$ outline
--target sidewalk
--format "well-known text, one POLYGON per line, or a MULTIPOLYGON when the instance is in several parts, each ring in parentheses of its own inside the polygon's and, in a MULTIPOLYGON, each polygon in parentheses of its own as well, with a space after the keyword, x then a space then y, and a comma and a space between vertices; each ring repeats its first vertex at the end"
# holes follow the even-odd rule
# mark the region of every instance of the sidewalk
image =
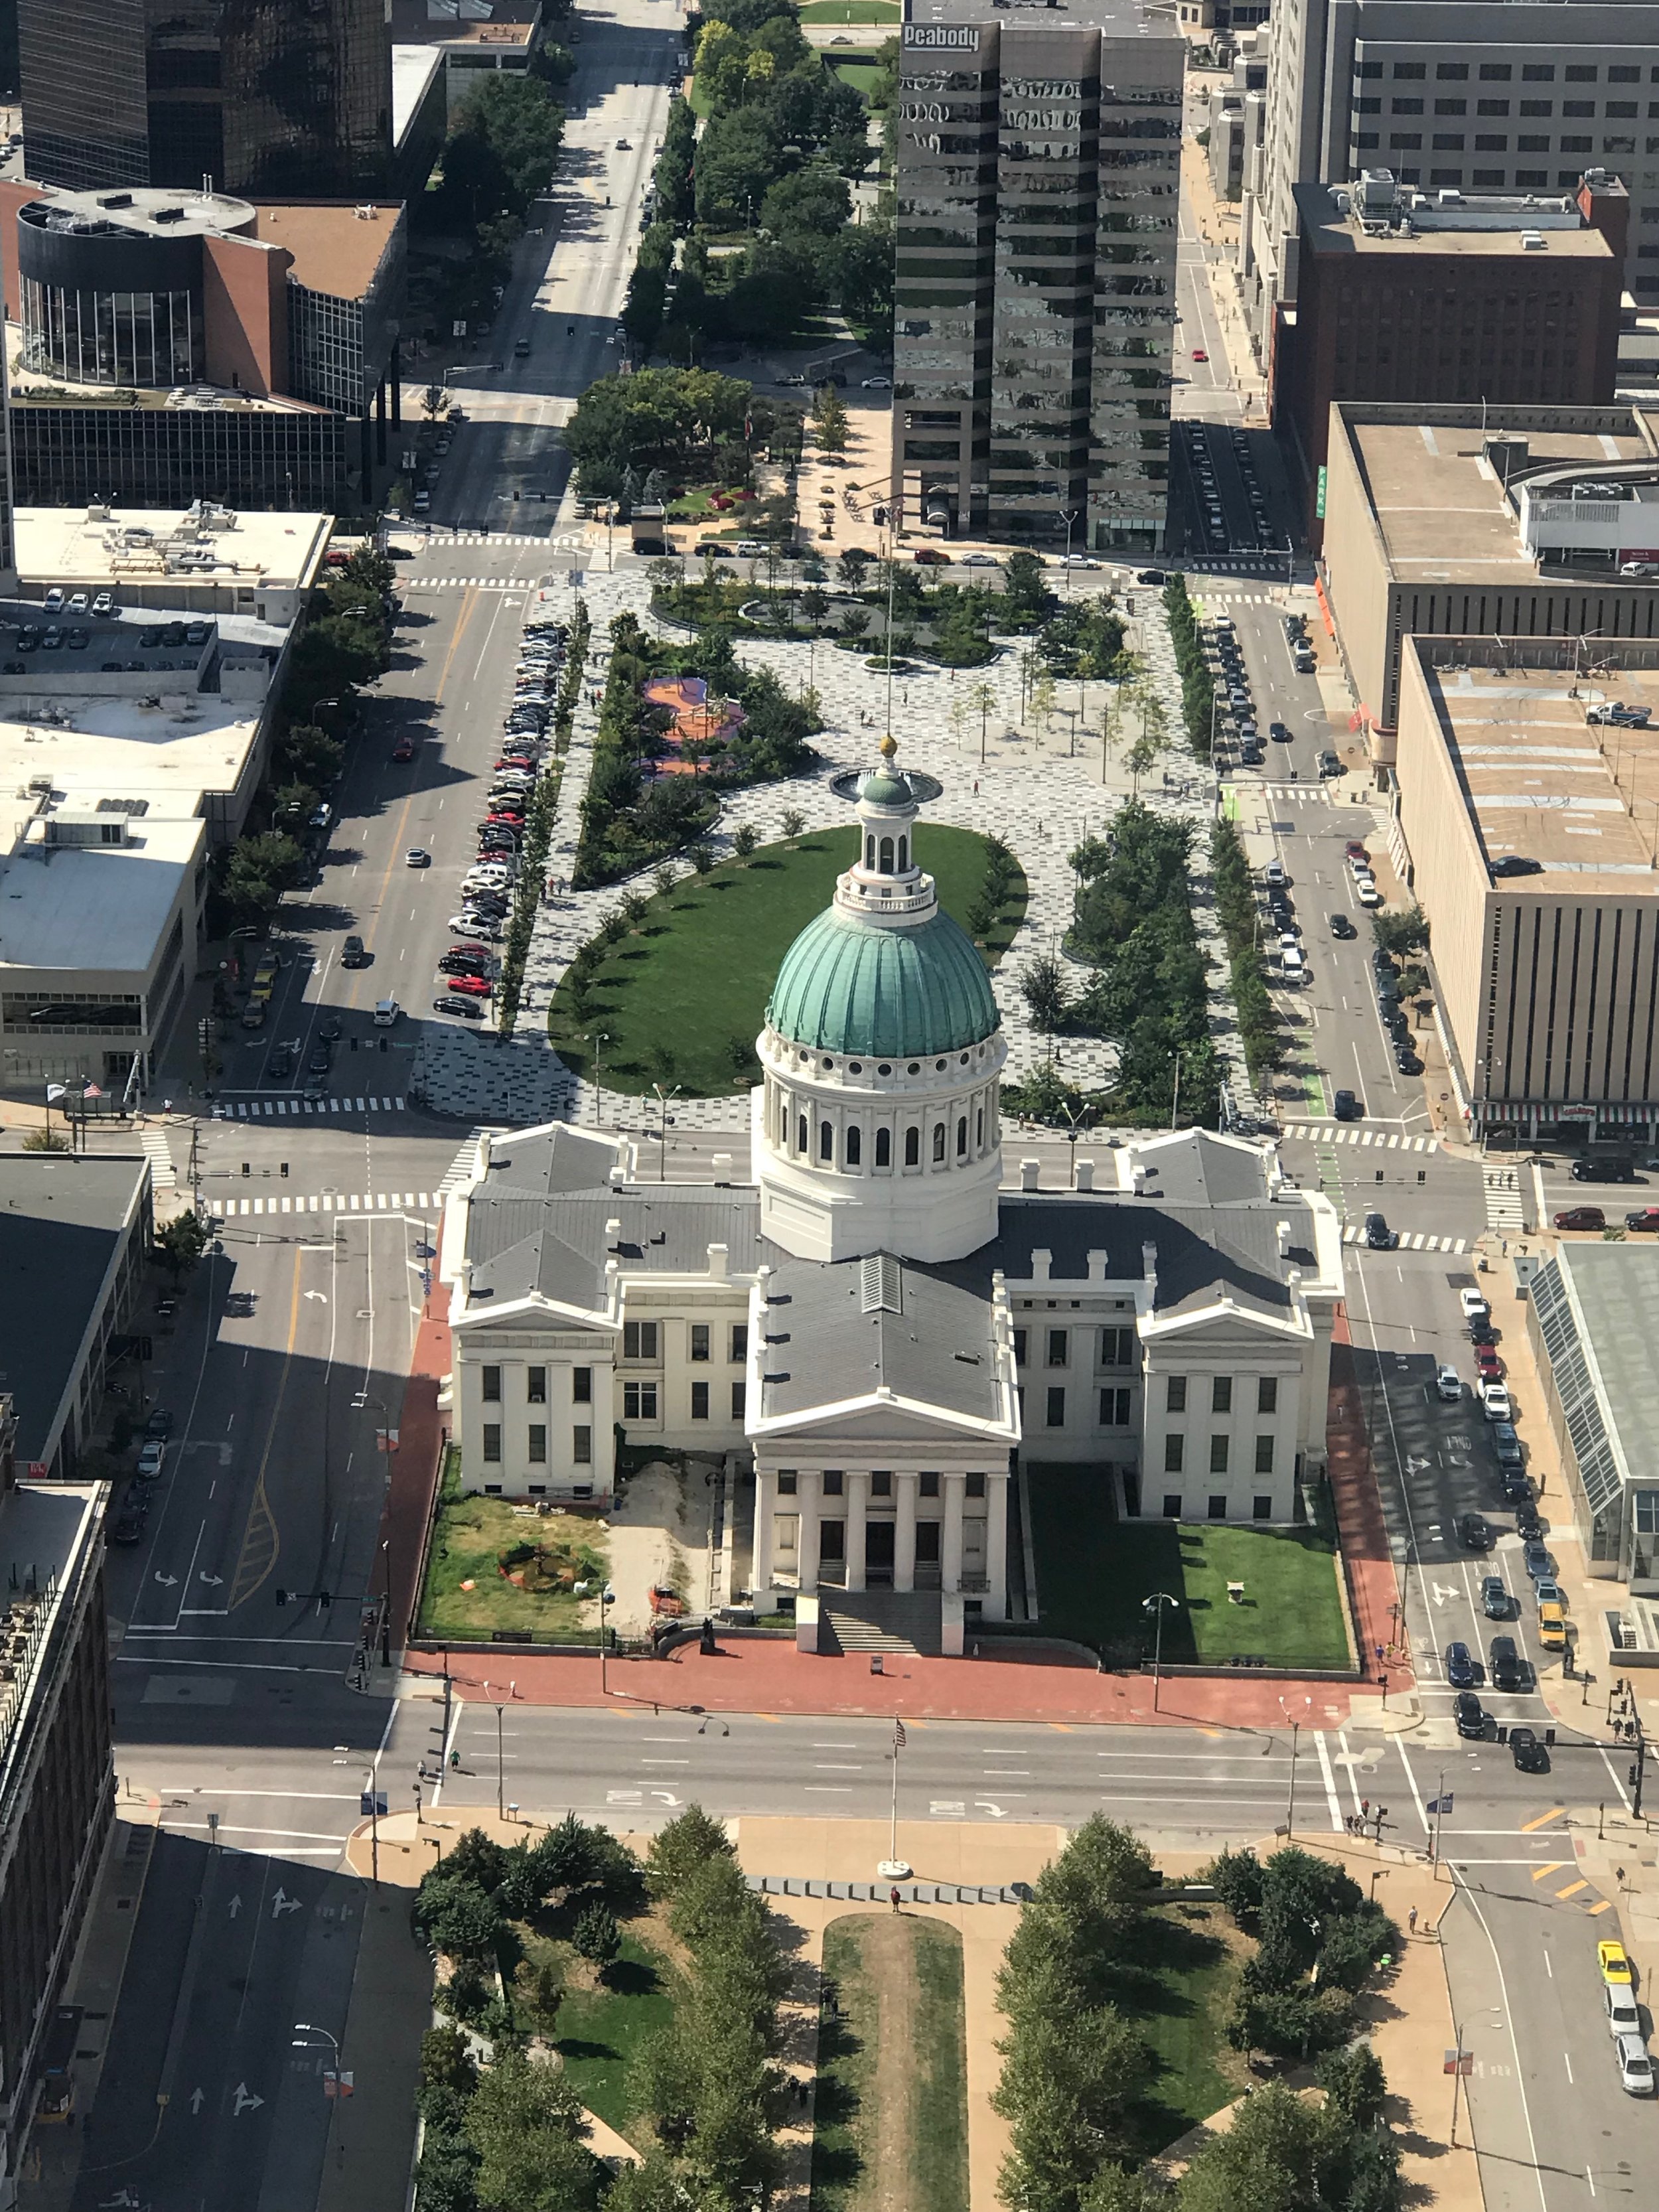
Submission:
POLYGON ((1394 1649, 1399 1617, 1399 1584, 1354 1374, 1349 1322, 1346 1307, 1338 1315, 1334 1332, 1331 1376, 1331 1407, 1327 1427, 1332 1494, 1352 1601, 1360 1665, 1366 1677, 1403 1698, 1415 1686, 1409 1651, 1394 1649))

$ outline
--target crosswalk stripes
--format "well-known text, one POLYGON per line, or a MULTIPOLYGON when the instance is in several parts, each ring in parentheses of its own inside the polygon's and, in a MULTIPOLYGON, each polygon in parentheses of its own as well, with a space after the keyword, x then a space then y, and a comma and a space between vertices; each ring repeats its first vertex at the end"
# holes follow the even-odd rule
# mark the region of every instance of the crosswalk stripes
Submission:
POLYGON ((397 1192, 364 1194, 324 1194, 306 1195, 293 1194, 252 1198, 234 1196, 210 1201, 216 1216, 222 1219, 255 1218, 296 1214, 337 1213, 356 1214, 415 1212, 429 1215, 437 1210, 442 1201, 428 1191, 397 1192))
POLYGON ((152 1187, 155 1191, 172 1190, 177 1187, 177 1178, 165 1130, 146 1129, 141 1133, 141 1147, 150 1165, 152 1187))
POLYGON ((373 1113, 405 1110, 405 1100, 403 1097, 362 1096, 313 1100, 291 1097, 220 1103, 214 1109, 215 1119, 307 1118, 337 1113, 373 1113))
POLYGON ((1438 1140, 1431 1137, 1413 1136, 1353 1126, 1291 1122, 1281 1127, 1280 1141, 1297 1140, 1324 1145, 1344 1144, 1433 1154, 1441 1151, 1438 1140))
POLYGON ((1205 605, 1264 605, 1273 603, 1272 594, 1265 592, 1253 592, 1203 590, 1198 595, 1205 605))
MULTIPOLYGON (((1454 1238, 1434 1234, 1401 1231, 1398 1249, 1404 1250, 1461 1254, 1468 1250, 1468 1240, 1462 1237, 1454 1238)), ((1363 1245, 1364 1234, 1363 1226, 1350 1222, 1343 1226, 1342 1237, 1345 1245, 1363 1245)))
POLYGON ((434 1203, 442 1206, 453 1190, 473 1176, 477 1157, 477 1139, 486 1127, 505 1125, 480 1125, 458 1150, 450 1166, 438 1184, 434 1203))
POLYGON ((1488 1226, 1504 1234, 1522 1233, 1526 1225, 1517 1170, 1512 1167, 1488 1166, 1483 1169, 1483 1191, 1488 1226))
POLYGON ((409 590, 462 588, 467 587, 500 589, 528 588, 534 583, 534 579, 525 577, 446 576, 426 576, 412 580, 408 586, 409 590))

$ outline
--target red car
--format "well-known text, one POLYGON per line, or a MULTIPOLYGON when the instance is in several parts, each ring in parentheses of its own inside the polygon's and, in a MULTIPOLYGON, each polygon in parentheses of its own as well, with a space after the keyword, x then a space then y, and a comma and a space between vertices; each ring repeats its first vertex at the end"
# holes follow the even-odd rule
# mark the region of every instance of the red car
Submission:
POLYGON ((1350 841, 1345 845, 1345 857, 1350 861, 1367 862, 1369 859, 1368 850, 1362 842, 1350 841))
POLYGON ((1209 357, 1206 349, 1193 349, 1191 358, 1197 362, 1206 362, 1209 357))
POLYGON ((1590 1206, 1581 1206, 1559 1212, 1553 1217, 1553 1226, 1558 1230, 1572 1230, 1601 1231, 1606 1228, 1606 1218, 1602 1208, 1590 1206))
POLYGON ((482 975, 465 974, 448 974, 446 979, 446 988, 453 992, 481 997, 493 995, 493 983, 482 975))
POLYGON ((1502 1381, 1504 1370, 1502 1362, 1495 1347, 1489 1345, 1480 1345, 1474 1348, 1475 1363, 1481 1382, 1502 1381))
POLYGON ((399 740, 393 749, 391 758, 394 763, 405 763, 412 761, 415 756, 415 746, 412 739, 405 738, 399 740))

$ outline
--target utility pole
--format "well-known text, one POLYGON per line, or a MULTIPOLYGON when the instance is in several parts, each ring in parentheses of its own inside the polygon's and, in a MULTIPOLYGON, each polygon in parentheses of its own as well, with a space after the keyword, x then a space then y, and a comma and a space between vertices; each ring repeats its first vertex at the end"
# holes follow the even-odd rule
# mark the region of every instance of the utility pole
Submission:
POLYGON ((1629 1779, 1632 1790, 1632 1817, 1639 1820, 1643 1817, 1642 1799, 1644 1783, 1645 1741, 1638 1713, 1636 1719, 1636 1757, 1629 1770, 1629 1779))
POLYGON ((1296 1772, 1299 1734, 1299 1722, 1293 1720, 1291 1723, 1292 1740, 1285 1832, 1287 1843, 1293 1838, 1296 1772))

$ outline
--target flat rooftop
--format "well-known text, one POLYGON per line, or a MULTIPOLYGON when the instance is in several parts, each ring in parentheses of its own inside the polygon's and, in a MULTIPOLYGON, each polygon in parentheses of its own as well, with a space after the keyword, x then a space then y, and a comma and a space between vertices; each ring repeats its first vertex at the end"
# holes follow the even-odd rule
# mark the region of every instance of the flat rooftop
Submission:
MULTIPOLYGON (((16 1154, 0 1157, 0 1342, 6 1344, 7 1382, 17 1414, 16 1461, 20 1471, 42 1457, 71 1380, 112 1258, 141 1199, 149 1167, 137 1152, 131 1155, 16 1154)), ((0 1577, 7 1564, 3 1540, 0 1540, 0 1577)), ((9 1511, 19 1493, 13 1493, 0 1513, 9 1511)))
POLYGON ((937 23, 975 24, 1002 30, 1062 32, 1092 28, 1114 37, 1135 38, 1142 35, 1182 40, 1182 36, 1173 11, 1151 0, 1066 0, 1062 7, 1051 9, 1038 0, 1011 0, 1007 6, 993 6, 990 0, 908 0, 906 22, 917 25, 937 23))
POLYGON ((235 234, 249 229, 253 214, 252 204, 243 198, 176 188, 136 187, 78 190, 60 186, 41 186, 37 199, 26 204, 32 228, 84 235, 126 232, 153 238, 235 234))
MULTIPOLYGON (((1348 421, 1347 428, 1362 469, 1390 567, 1399 582, 1490 582, 1501 587, 1534 580, 1540 572, 1522 545, 1517 514, 1483 454, 1478 409, 1468 425, 1348 421)), ((1594 467, 1614 462, 1640 462, 1652 459, 1651 449, 1633 428, 1626 433, 1527 429, 1530 462, 1594 467)))
POLYGON ((1615 258, 1602 232, 1586 223, 1571 197, 1554 197, 1528 209, 1521 199, 1510 198, 1495 206, 1486 198, 1437 204, 1431 195, 1426 206, 1408 208, 1412 228, 1367 229, 1360 214, 1340 207, 1332 189, 1317 183, 1296 185, 1293 194, 1316 254, 1407 262, 1428 257, 1512 259, 1545 269, 1553 259, 1610 262, 1615 258), (1537 237, 1539 245, 1522 244, 1528 237, 1537 237))
POLYGON ((331 515, 242 511, 199 529, 179 510, 147 510, 118 506, 99 517, 79 507, 18 507, 15 519, 19 574, 32 580, 96 588, 118 585, 128 579, 147 581, 165 576, 181 550, 208 556, 174 568, 179 577, 235 578, 277 588, 307 588, 314 579, 334 524, 331 515))
POLYGON ((249 751, 258 738, 263 698, 238 699, 194 689, 194 677, 184 676, 174 690, 159 687, 151 695, 160 704, 147 707, 139 695, 62 692, 38 700, 14 700, 0 693, 0 794, 12 795, 9 813, 0 795, 0 854, 10 848, 34 808, 29 786, 49 776, 54 805, 94 806, 100 798, 143 799, 149 814, 185 821, 198 815, 204 794, 232 794, 244 777, 249 751))
MULTIPOLYGON (((106 1487, 100 1483, 20 1482, 0 1500, 0 1632, 33 1636, 32 1662, 15 1663, 10 1680, 0 1681, 0 1834, 10 1824, 19 1800, 15 1793, 29 1771, 33 1717, 46 1705, 59 1674, 40 1664, 40 1655, 52 1648, 52 1634, 60 1608, 73 1603, 106 1499, 106 1487)), ((27 1464, 21 1417, 17 1448, 20 1464, 27 1464)))
MULTIPOLYGON (((177 902, 181 876, 201 859, 208 831, 205 819, 153 815, 129 822, 127 843, 109 847, 49 845, 33 833, 0 865, 0 984, 21 985, 21 971, 46 977, 62 975, 64 990, 99 988, 91 977, 131 975, 137 990, 153 964, 157 944, 177 902)), ((7 1033, 15 1039, 28 1034, 22 1024, 12 1021, 7 1033)))
POLYGON ((368 292, 395 237, 403 210, 401 203, 304 202, 255 204, 252 236, 264 245, 285 247, 293 256, 291 278, 312 291, 346 299, 360 299, 368 292))
POLYGON ((1471 817, 1491 862, 1515 856, 1542 864, 1540 872, 1495 878, 1504 897, 1559 899, 1564 892, 1659 896, 1655 824, 1659 799, 1659 732, 1589 724, 1587 709, 1610 699, 1659 712, 1659 671, 1630 671, 1579 683, 1579 697, 1571 696, 1571 674, 1520 667, 1507 677, 1487 668, 1426 671, 1471 817))

